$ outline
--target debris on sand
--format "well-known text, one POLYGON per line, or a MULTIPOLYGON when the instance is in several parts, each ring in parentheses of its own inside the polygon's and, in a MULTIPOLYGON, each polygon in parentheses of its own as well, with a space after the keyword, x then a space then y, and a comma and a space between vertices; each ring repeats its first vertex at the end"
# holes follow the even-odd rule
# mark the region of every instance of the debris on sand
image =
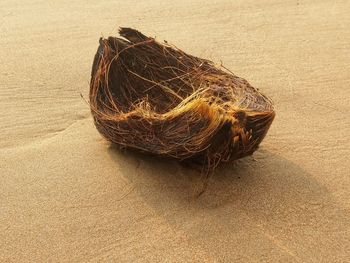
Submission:
POLYGON ((93 63, 90 90, 90 105, 95 124, 98 130, 106 139, 120 146, 159 156, 171 157, 183 161, 187 161, 200 165, 204 174, 209 174, 219 163, 237 159, 252 154, 266 135, 275 115, 271 100, 249 84, 246 80, 235 75, 222 66, 216 66, 213 62, 190 55, 166 42, 161 43, 131 28, 120 28, 120 38, 112 37, 100 40, 100 44, 93 63))

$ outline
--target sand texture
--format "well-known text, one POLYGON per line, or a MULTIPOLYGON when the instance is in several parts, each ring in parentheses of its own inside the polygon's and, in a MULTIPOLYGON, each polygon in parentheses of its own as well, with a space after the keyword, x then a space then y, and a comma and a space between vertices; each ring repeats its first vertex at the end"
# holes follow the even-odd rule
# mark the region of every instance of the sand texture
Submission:
POLYGON ((350 14, 350 1, 301 0, 173 1, 148 0, 144 1, 88 1, 0 0, 0 262, 350 262, 350 14), (151 36, 167 40, 185 51, 223 64, 271 97, 275 101, 277 115, 267 136, 254 155, 218 169, 209 184, 207 191, 198 199, 193 197, 200 178, 196 173, 176 163, 115 149, 99 135, 93 124, 88 105, 80 96, 88 97, 91 64, 100 36, 116 35, 118 26, 134 27, 151 36))

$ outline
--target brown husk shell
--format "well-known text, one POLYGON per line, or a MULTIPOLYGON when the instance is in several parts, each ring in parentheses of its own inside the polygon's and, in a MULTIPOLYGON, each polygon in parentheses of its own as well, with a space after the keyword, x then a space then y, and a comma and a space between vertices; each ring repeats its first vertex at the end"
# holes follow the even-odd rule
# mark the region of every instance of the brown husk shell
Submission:
POLYGON ((90 105, 95 124, 99 132, 108 140, 122 147, 138 150, 150 154, 167 157, 198 164, 202 167, 205 174, 209 174, 219 163, 237 159, 253 153, 265 136, 275 116, 272 103, 269 99, 249 84, 246 80, 236 76, 222 66, 216 66, 213 62, 187 54, 179 49, 166 43, 161 43, 133 29, 121 27, 120 34, 123 38, 110 37, 106 39, 100 39, 100 44, 93 63, 90 87, 90 105))

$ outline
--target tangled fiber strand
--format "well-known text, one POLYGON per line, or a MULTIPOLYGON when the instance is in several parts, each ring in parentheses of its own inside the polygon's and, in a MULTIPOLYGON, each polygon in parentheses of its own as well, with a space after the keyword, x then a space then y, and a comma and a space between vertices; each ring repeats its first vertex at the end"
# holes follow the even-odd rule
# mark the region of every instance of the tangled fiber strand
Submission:
POLYGON ((249 84, 246 80, 236 76, 224 68, 215 66, 211 61, 192 56, 175 47, 166 43, 160 43, 131 28, 121 28, 119 32, 123 38, 110 37, 106 39, 100 39, 100 44, 93 63, 90 87, 90 105, 95 124, 99 132, 108 140, 122 147, 134 149, 159 156, 171 157, 183 161, 187 161, 201 166, 203 174, 209 175, 219 163, 244 157, 253 153, 265 136, 275 116, 272 103, 269 99, 249 84))

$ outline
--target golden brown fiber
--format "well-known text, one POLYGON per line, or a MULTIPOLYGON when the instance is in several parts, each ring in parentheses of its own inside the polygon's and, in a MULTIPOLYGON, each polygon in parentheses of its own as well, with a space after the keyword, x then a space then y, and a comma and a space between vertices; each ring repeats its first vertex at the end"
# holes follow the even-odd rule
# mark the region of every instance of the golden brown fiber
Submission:
POLYGON ((225 68, 216 66, 212 61, 192 56, 166 43, 161 43, 133 29, 121 28, 119 32, 122 38, 109 37, 108 39, 100 39, 100 44, 93 63, 90 87, 90 105, 95 124, 99 132, 108 140, 120 146, 160 156, 172 157, 182 161, 188 161, 202 165, 204 174, 208 174, 221 162, 237 159, 252 154, 265 136, 275 116, 272 103, 269 99, 249 84, 246 80, 236 76, 225 68))

